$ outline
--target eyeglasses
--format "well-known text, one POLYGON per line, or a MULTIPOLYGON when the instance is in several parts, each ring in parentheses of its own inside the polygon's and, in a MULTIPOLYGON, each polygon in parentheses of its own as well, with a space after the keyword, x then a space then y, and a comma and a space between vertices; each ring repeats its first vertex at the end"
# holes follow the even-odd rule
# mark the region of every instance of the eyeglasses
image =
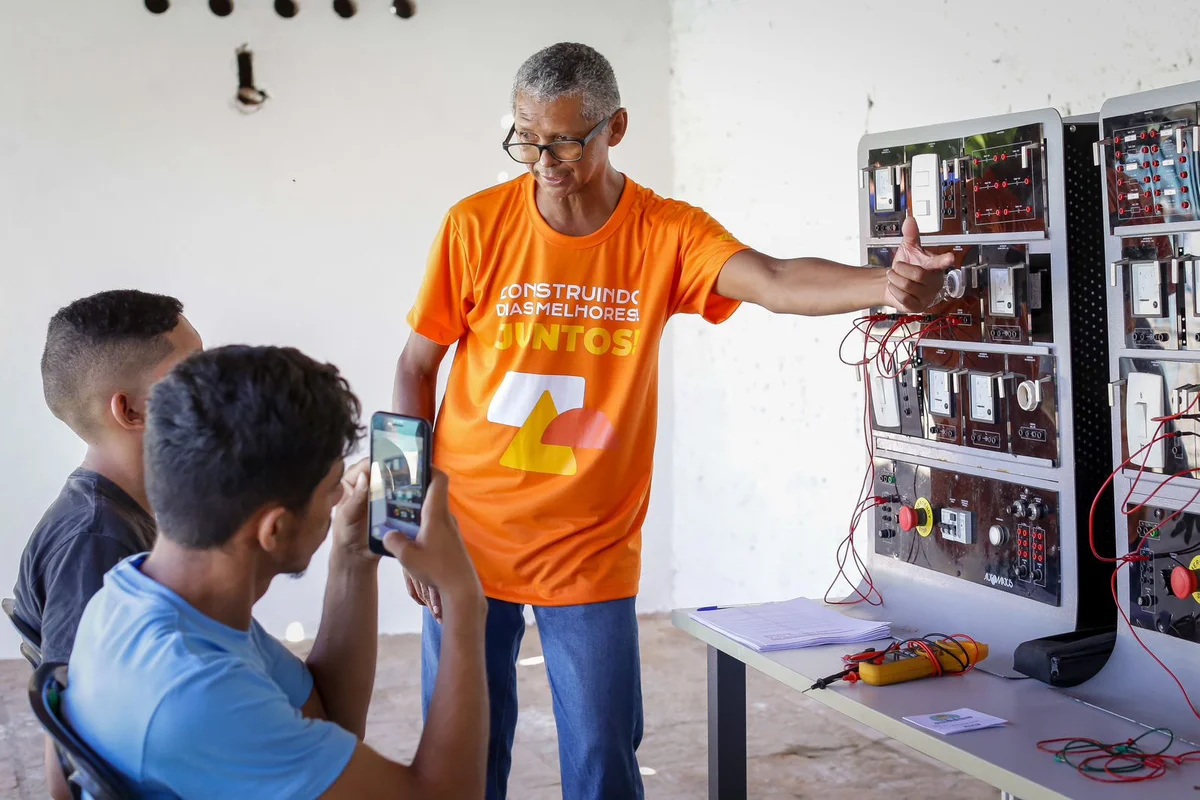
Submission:
POLYGON ((586 145, 595 137, 612 118, 611 114, 602 120, 582 139, 565 138, 554 141, 549 144, 541 144, 510 141, 515 132, 515 123, 511 128, 502 145, 507 154, 516 162, 524 164, 533 164, 541 160, 542 152, 548 150, 554 159, 561 162, 574 162, 582 159, 586 145))

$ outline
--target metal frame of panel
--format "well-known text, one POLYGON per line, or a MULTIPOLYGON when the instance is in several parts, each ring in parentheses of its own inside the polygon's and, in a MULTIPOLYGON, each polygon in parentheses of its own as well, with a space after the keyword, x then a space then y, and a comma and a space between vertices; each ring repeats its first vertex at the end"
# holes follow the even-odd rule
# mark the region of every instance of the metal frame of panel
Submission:
MULTIPOLYGON (((1104 221, 1110 349, 1110 440, 1115 465, 1126 460, 1127 406, 1132 392, 1143 406, 1154 404, 1144 386, 1127 384, 1130 371, 1162 378, 1163 401, 1171 411, 1170 389, 1200 380, 1200 340, 1196 336, 1200 307, 1195 307, 1197 267, 1188 257, 1200 255, 1193 243, 1200 229, 1200 216, 1195 213, 1196 178, 1191 172, 1180 181, 1183 164, 1173 163, 1181 153, 1190 158, 1200 140, 1196 114, 1200 107, 1200 81, 1106 100, 1100 112, 1101 131, 1094 150, 1101 169, 1106 204, 1104 221), (1133 306, 1149 313, 1156 290, 1154 269, 1146 268, 1139 288, 1132 285, 1134 264, 1158 261, 1167 317, 1144 317, 1133 306), (1120 163, 1130 164, 1135 154, 1150 161, 1137 164, 1132 176, 1152 193, 1133 206, 1131 174, 1120 163), (1140 132, 1153 124, 1156 135, 1141 139, 1140 132), (1164 211, 1148 213, 1162 202, 1164 211)), ((1146 725, 1170 727, 1180 738, 1200 743, 1200 721, 1188 708, 1178 687, 1136 640, 1126 623, 1120 620, 1115 652, 1099 675, 1071 691, 1075 696, 1146 725)), ((1181 477, 1159 490, 1167 473, 1196 466, 1200 440, 1185 439, 1163 443, 1160 466, 1137 477, 1137 471, 1127 468, 1114 479, 1112 498, 1105 500, 1104 511, 1114 519, 1116 554, 1130 552, 1130 519, 1123 514, 1127 494, 1137 504, 1156 492, 1150 507, 1200 514, 1200 502, 1195 501, 1200 481, 1181 477)), ((1158 631, 1155 626, 1137 628, 1142 641, 1174 672, 1196 703, 1200 704, 1200 643, 1158 631)), ((1117 582, 1119 603, 1135 623, 1145 623, 1165 611, 1176 616, 1191 605, 1200 614, 1200 601, 1175 601, 1143 605, 1138 599, 1145 591, 1165 591, 1160 570, 1145 584, 1138 580, 1138 597, 1131 592, 1131 577, 1143 572, 1140 564, 1123 567, 1117 582)), ((1196 421, 1180 421, 1175 427, 1196 432, 1196 421)), ((1168 541, 1152 543, 1154 551, 1171 551, 1168 541)), ((1191 561, 1191 536, 1179 549, 1191 561)))
MULTIPOLYGON (((977 583, 889 555, 886 512, 876 509, 870 523, 870 544, 861 547, 885 605, 879 608, 858 605, 853 613, 888 619, 899 632, 965 632, 989 644, 992 653, 981 669, 1012 676, 1012 652, 1023 641, 1108 621, 1114 612, 1093 602, 1105 577, 1081 547, 1079 522, 1094 489, 1108 473, 1108 438, 1081 436, 1075 423, 1103 413, 1106 366, 1103 264, 1099 231, 1101 205, 1090 146, 1097 136, 1095 117, 1063 120, 1053 108, 864 136, 859 143, 861 256, 868 265, 889 258, 878 250, 898 243, 891 226, 910 206, 907 153, 940 153, 953 162, 942 167, 946 203, 958 214, 923 220, 922 244, 934 250, 957 252, 958 262, 978 258, 984 268, 1023 258, 1023 273, 1038 272, 1038 287, 1012 289, 1013 313, 983 298, 937 308, 975 316, 970 335, 921 341, 934 361, 944 357, 934 351, 957 351, 963 386, 974 377, 983 393, 985 375, 999 373, 997 356, 1021 365, 1015 375, 1032 377, 1052 363, 1055 377, 1050 402, 1035 406, 1057 417, 1058 452, 1049 457, 1037 434, 1026 433, 1021 455, 995 451, 997 423, 985 410, 959 415, 973 448, 909 435, 898 429, 875 428, 876 459, 890 459, 948 476, 942 481, 970 487, 991 481, 997 492, 1020 491, 1057 499, 1059 589, 1015 590, 1007 584, 1021 567, 1015 559, 999 558, 989 540, 989 519, 977 519, 971 546, 957 543, 936 548, 950 561, 962 556, 960 574, 979 577, 977 583), (897 189, 893 213, 875 213, 875 173, 886 166, 897 189), (1030 309, 1031 299, 1042 322, 1005 323, 1006 315, 1030 309), (987 564, 999 565, 1013 574, 993 574, 987 564), (1007 181, 1020 184, 1022 194, 1009 194, 1007 181), (991 156, 994 170, 973 163, 991 156), (1010 331, 987 336, 988 324, 1010 331), (958 153, 945 141, 963 140, 958 153)), ((1038 428, 1033 417, 1009 414, 1013 440, 1021 427, 1038 428)), ((910 381, 924 411, 928 392, 920 372, 910 381)), ((960 497, 946 502, 959 509, 970 505, 960 497)), ((977 284, 986 286, 988 276, 981 270, 977 284)), ((887 486, 876 486, 876 494, 887 494, 887 486)))

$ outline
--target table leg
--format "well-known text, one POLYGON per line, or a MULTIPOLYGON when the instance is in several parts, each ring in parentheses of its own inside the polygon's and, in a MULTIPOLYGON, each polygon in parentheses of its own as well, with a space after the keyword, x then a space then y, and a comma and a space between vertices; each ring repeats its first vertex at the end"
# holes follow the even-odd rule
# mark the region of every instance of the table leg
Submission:
POLYGON ((746 700, 745 664, 713 647, 708 646, 708 732, 709 800, 745 800, 747 793, 746 700))

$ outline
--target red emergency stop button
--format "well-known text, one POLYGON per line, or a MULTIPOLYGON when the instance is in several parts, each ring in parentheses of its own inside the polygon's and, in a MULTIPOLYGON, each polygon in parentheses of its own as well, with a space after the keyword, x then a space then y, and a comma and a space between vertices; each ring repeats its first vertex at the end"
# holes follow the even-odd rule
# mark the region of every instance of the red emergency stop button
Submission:
POLYGON ((1196 571, 1183 566, 1176 566, 1172 571, 1170 580, 1172 593, 1178 598, 1185 599, 1189 597, 1196 592, 1200 583, 1197 578, 1196 571))
POLYGON ((904 505, 899 512, 899 523, 902 530, 906 532, 910 532, 922 524, 922 519, 925 515, 924 510, 918 510, 904 505))

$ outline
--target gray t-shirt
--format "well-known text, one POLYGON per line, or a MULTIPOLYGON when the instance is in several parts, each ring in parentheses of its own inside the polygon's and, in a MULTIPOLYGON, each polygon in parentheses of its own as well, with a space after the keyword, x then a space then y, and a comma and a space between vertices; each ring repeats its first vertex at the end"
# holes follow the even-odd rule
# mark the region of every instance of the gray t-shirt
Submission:
POLYGON ((47 510, 33 532, 22 555, 15 590, 15 614, 40 633, 43 660, 67 663, 71 652, 80 618, 88 602, 103 584, 103 575, 124 558, 150 549, 154 541, 155 525, 153 517, 117 485, 98 473, 80 468, 71 473, 59 495, 47 510))

